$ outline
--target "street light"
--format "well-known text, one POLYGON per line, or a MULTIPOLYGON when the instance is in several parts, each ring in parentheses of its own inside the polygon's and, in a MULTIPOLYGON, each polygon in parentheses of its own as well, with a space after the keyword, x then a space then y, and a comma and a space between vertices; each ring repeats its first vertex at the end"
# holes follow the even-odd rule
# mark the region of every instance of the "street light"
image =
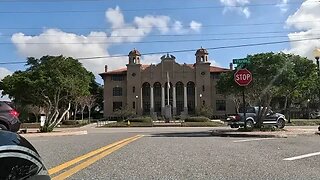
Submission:
POLYGON ((202 100, 201 97, 202 99, 202 94, 199 94, 200 100, 201 105, 202 104, 202 100))
POLYGON ((316 60, 318 71, 318 75, 320 75, 319 72, 319 63, 320 53, 320 49, 319 48, 315 48, 317 49, 314 49, 313 53, 316 60))
POLYGON ((310 99, 307 99, 307 114, 309 120, 310 118, 309 105, 310 99))
MULTIPOLYGON (((320 77, 320 72, 319 63, 320 53, 320 49, 319 48, 315 48, 313 52, 314 56, 316 60, 318 71, 318 77, 320 77)), ((318 98, 320 99, 320 92, 319 90, 319 94, 318 98)), ((319 124, 318 130, 320 131, 320 126, 319 124)))

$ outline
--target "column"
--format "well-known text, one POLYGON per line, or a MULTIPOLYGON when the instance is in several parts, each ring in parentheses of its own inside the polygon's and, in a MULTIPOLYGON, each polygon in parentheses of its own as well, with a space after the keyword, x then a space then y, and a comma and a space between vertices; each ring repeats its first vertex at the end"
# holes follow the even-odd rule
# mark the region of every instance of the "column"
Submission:
POLYGON ((173 86, 173 115, 176 115, 176 88, 177 87, 173 86))
POLYGON ((140 107, 142 113, 143 111, 143 105, 142 92, 142 88, 141 86, 140 97, 140 107))
MULTIPOLYGON (((195 87, 195 109, 197 109, 197 101, 198 103, 197 99, 198 100, 197 87, 195 87)), ((201 103, 201 102, 200 101, 200 103, 201 103)))
POLYGON ((162 92, 161 90, 162 93, 161 94, 161 114, 164 115, 165 111, 165 90, 163 85, 161 88, 162 92))
POLYGON ((184 86, 184 113, 188 114, 186 113, 188 113, 187 100, 187 88, 188 87, 184 86))
POLYGON ((154 111, 154 99, 153 86, 151 86, 150 89, 150 113, 153 113, 154 111))

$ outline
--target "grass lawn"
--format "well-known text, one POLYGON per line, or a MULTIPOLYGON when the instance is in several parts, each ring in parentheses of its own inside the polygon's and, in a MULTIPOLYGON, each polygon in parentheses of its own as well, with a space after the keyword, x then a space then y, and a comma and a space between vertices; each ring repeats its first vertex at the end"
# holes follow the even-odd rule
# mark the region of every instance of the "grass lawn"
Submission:
POLYGON ((318 119, 291 119, 291 123, 286 123, 286 126, 315 126, 320 125, 320 120, 318 119))

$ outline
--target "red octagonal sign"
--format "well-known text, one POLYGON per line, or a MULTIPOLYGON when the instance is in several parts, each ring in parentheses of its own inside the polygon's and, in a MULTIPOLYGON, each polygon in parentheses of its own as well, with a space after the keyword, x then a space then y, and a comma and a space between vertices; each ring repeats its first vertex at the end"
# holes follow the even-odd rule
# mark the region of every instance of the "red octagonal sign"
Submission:
POLYGON ((252 76, 251 72, 246 69, 239 69, 234 75, 234 79, 236 83, 240 86, 246 86, 250 84, 252 80, 252 76))

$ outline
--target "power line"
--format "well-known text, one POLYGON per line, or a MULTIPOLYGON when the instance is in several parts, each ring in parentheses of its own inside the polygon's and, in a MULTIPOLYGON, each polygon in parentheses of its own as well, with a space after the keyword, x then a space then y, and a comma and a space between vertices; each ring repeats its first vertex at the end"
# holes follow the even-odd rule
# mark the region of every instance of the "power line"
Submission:
MULTIPOLYGON (((265 36, 245 37, 225 38, 214 38, 198 39, 194 39, 174 40, 164 40, 144 41, 140 41, 136 42, 124 41, 126 43, 135 44, 139 44, 158 43, 167 43, 194 42, 198 42, 215 41, 219 41, 238 40, 245 40, 260 39, 279 38, 287 38, 289 37, 284 35, 280 36, 265 36)), ((91 44, 100 44, 117 43, 117 41, 103 41, 101 42, 36 42, 16 43, 14 44, 19 44, 38 45, 42 45, 61 44, 76 45, 80 44, 84 45, 91 44)), ((6 42, 0 42, 0 45, 10 45, 13 43, 6 42)), ((320 34, 311 34, 313 35, 308 35, 312 37, 317 36, 317 37, 320 36, 320 34)), ((304 37, 304 35, 292 35, 295 37, 304 37)))
MULTIPOLYGON (((245 44, 235 45, 225 46, 211 47, 205 49, 209 50, 230 49, 233 48, 250 47, 268 45, 281 44, 291 42, 300 42, 314 40, 320 40, 320 37, 316 38, 311 38, 295 40, 274 41, 270 42, 256 43, 245 44)), ((159 54, 174 53, 193 52, 197 50, 198 49, 185 49, 183 50, 163 51, 155 52, 143 53, 140 55, 152 55, 159 54)), ((86 60, 103 59, 113 58, 120 57, 125 57, 128 55, 115 55, 111 56, 105 56, 85 57, 79 57, 74 59, 78 59, 80 61, 86 60)), ((17 61, 15 62, 0 62, 0 65, 17 64, 23 64, 27 62, 23 61, 17 61)))
MULTIPOLYGON (((159 8, 131 9, 124 9, 120 11, 127 12, 148 11, 170 11, 189 10, 194 10, 209 9, 213 9, 229 7, 230 8, 243 7, 243 5, 222 5, 220 6, 211 6, 191 7, 177 7, 171 8, 173 7, 165 8, 159 8)), ((107 10, 95 9, 97 10, 51 10, 25 11, 0 11, 0 13, 13 14, 29 14, 56 13, 103 13, 107 10)), ((279 5, 288 5, 286 6, 293 5, 297 5, 302 3, 295 3, 291 2, 293 3, 275 3, 255 4, 249 4, 244 6, 249 7, 263 7, 279 5)), ((316 3, 320 3, 318 2, 309 2, 308 4, 316 3)))
MULTIPOLYGON (((169 25, 167 26, 143 26, 141 27, 137 26, 123 27, 119 28, 115 28, 95 27, 64 27, 61 29, 88 29, 86 30, 95 29, 116 30, 134 29, 138 30, 139 29, 151 29, 149 28, 164 29, 176 27, 173 25, 169 25)), ((228 27, 247 26, 257 26, 274 25, 283 24, 286 22, 267 22, 263 23, 252 23, 232 24, 217 24, 205 25, 201 25, 201 28, 216 27, 228 27)), ((42 27, 0 27, 0 29, 5 30, 10 30, 25 29, 34 30, 41 29, 45 29, 42 27)), ((320 22, 320 19, 316 19, 318 20, 308 21, 293 21, 290 23, 303 23, 316 22, 320 22)), ((180 27, 188 27, 189 29, 189 25, 183 25, 180 27)))
MULTIPOLYGON (((151 37, 180 37, 189 36, 187 37, 194 36, 225 36, 236 35, 240 35, 247 34, 245 35, 251 34, 249 35, 256 34, 276 34, 287 33, 291 33, 294 31, 290 31, 289 30, 285 31, 257 31, 239 32, 220 33, 210 33, 192 34, 149 34, 146 36, 151 37)), ((112 35, 108 36, 106 37, 112 38, 119 38, 138 37, 146 37, 142 35, 130 35, 110 36, 112 35)), ((59 36, 61 35, 47 34, 41 34, 41 35, 42 36, 49 37, 54 36, 52 37, 59 36)), ((13 34, 0 34, 0 37, 12 37, 13 34)), ((107 36, 103 35, 90 35, 90 37, 102 37, 104 38, 107 36)), ((36 34, 29 34, 25 36, 40 36, 40 35, 36 34)), ((320 31, 320 29, 315 29, 312 31, 320 31)))

